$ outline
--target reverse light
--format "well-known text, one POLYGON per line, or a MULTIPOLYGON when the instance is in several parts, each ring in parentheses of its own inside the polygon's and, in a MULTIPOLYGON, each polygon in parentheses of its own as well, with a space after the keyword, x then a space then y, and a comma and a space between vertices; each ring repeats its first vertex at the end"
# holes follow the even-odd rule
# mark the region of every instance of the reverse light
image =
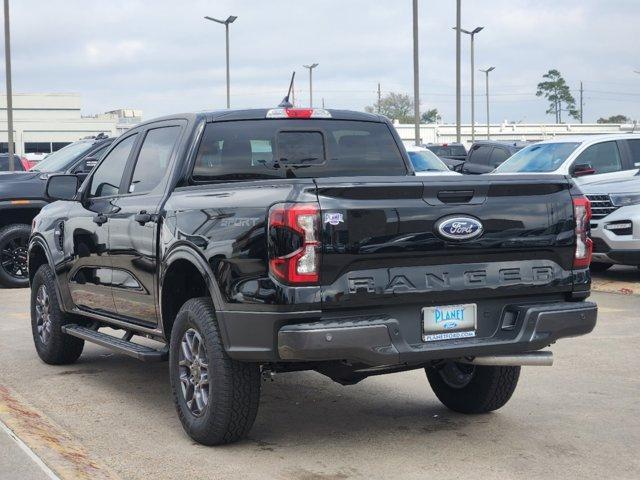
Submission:
POLYGON ((272 207, 269 212, 268 230, 269 234, 269 270, 277 279, 290 284, 314 284, 319 282, 319 270, 320 248, 319 235, 320 215, 319 206, 315 204, 279 204, 272 207))
POLYGON ((265 118, 272 119, 287 119, 285 118, 303 119, 316 118, 314 119, 332 118, 331 114, 328 110, 322 109, 300 108, 276 108, 268 111, 265 118))
POLYGON ((575 224, 575 231, 576 243, 573 266, 575 268, 586 268, 590 265, 592 256, 593 244, 592 240, 588 237, 591 214, 591 205, 589 201, 586 197, 574 197, 573 201, 575 224))

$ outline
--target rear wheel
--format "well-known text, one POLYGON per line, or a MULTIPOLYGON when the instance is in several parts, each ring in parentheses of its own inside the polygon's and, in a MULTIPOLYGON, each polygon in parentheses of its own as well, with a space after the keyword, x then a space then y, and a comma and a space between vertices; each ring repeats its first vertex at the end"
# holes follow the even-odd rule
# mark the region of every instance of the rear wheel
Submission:
POLYGON ((55 287, 55 280, 49 265, 42 265, 37 271, 33 280, 31 292, 31 316, 32 334, 37 353, 44 362, 53 365, 69 364, 76 361, 82 353, 84 345, 84 340, 70 336, 62 332, 62 326, 77 322, 76 318, 61 311, 55 287))
POLYGON ((207 298, 196 298, 187 301, 179 311, 172 329, 170 347, 170 378, 173 396, 178 415, 187 434, 196 441, 205 445, 216 445, 234 442, 246 436, 255 421, 258 409, 260 393, 260 373, 258 364, 234 361, 225 353, 211 300, 207 298))
POLYGON ((27 254, 30 231, 30 226, 25 224, 14 224, 5 227, 0 230, 0 286, 7 288, 21 288, 28 287, 28 269, 27 254))
POLYGON ((470 414, 484 413, 498 409, 505 405, 512 395, 517 385, 520 372, 520 367, 479 366, 449 361, 436 366, 426 368, 426 375, 431 386, 438 399, 448 408, 457 412, 470 414))
POLYGON ((589 267, 592 272, 603 272, 609 269, 612 265, 611 263, 597 262, 592 262, 589 267))

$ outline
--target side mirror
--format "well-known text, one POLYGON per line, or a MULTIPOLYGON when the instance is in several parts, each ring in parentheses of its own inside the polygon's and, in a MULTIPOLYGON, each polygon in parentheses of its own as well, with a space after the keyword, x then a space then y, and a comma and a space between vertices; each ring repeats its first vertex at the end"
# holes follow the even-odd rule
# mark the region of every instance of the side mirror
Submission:
POLYGON ((54 175, 48 178, 46 189, 46 196, 50 201, 61 200, 72 200, 75 198, 79 185, 79 178, 75 175, 54 175))
POLYGON ((589 164, 576 164, 573 168, 572 176, 577 177, 584 176, 594 174, 596 173, 596 170, 589 164))

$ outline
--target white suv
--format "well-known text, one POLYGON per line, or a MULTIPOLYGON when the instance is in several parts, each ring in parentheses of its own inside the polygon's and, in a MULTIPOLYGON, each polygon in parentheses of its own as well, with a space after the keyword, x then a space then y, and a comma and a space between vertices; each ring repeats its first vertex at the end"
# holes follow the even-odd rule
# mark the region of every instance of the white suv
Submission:
POLYGON ((510 173, 542 173, 568 175, 572 176, 579 185, 583 185, 602 180, 613 180, 625 178, 635 175, 640 167, 640 134, 616 134, 558 138, 533 144, 517 152, 493 171, 497 174, 510 173))
POLYGON ((613 264, 619 264, 640 266, 640 176, 636 176, 621 180, 595 182, 580 187, 591 203, 592 209, 591 236, 594 243, 593 261, 590 268, 595 271, 604 271, 613 264))

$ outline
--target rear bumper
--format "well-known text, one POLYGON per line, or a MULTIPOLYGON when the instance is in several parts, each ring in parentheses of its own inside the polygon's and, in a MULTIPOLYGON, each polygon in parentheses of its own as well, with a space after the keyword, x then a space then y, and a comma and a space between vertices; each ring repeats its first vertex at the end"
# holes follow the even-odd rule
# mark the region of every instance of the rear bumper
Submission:
POLYGON ((506 318, 506 311, 493 335, 481 337, 442 341, 411 343, 404 338, 399 320, 389 315, 361 317, 348 317, 325 321, 285 325, 278 330, 277 343, 278 355, 282 361, 320 361, 343 360, 371 366, 426 363, 432 360, 527 352, 541 349, 561 338, 583 335, 592 331, 596 324, 597 306, 590 302, 559 302, 531 305, 518 305, 512 311, 513 315, 507 329, 503 325, 506 318))

